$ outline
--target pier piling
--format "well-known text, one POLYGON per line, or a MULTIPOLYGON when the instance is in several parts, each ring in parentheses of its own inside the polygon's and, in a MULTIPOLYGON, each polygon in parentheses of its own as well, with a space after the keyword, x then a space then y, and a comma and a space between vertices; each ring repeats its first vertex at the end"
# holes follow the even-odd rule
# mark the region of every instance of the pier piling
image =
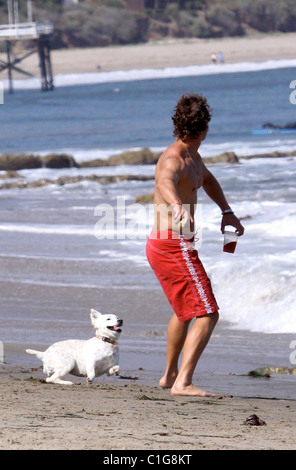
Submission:
POLYGON ((29 21, 32 20, 32 2, 28 0, 28 22, 24 23, 19 23, 18 6, 18 0, 8 0, 8 14, 9 24, 0 25, 0 40, 6 41, 6 53, 7 57, 6 61, 0 59, 0 72, 8 70, 9 93, 13 93, 13 84, 12 71, 14 70, 29 77, 33 77, 33 75, 15 65, 20 63, 29 56, 37 52, 39 57, 39 62, 41 81, 41 90, 46 91, 54 89, 53 77, 50 52, 51 48, 51 40, 53 32, 53 26, 50 22, 40 23, 29 21), (13 44, 17 41, 25 41, 28 40, 33 40, 36 45, 20 57, 15 57, 13 53, 13 44))

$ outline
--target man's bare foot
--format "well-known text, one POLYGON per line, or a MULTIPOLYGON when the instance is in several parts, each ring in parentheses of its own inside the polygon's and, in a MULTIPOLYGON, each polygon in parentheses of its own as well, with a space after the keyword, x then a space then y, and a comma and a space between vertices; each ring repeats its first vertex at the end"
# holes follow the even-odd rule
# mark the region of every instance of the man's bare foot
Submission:
POLYGON ((172 387, 171 391, 171 395, 178 396, 190 396, 209 397, 213 397, 216 396, 199 388, 191 384, 187 386, 183 386, 177 385, 176 384, 172 387))
POLYGON ((167 389, 167 388, 171 388, 173 385, 177 376, 177 372, 169 374, 164 374, 164 376, 160 379, 159 383, 160 387, 167 389))

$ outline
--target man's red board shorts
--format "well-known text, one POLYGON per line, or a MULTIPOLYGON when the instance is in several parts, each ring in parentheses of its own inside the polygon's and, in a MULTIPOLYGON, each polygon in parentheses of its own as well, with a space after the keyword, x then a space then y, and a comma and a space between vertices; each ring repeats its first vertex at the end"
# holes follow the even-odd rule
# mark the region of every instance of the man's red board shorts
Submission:
POLYGON ((146 252, 147 258, 163 289, 163 290, 180 322, 188 320, 194 317, 204 316, 219 310, 215 297, 213 293, 211 283, 201 262, 195 249, 192 249, 192 240, 187 240, 183 235, 176 232, 168 231, 152 231, 148 239, 146 247, 146 252))

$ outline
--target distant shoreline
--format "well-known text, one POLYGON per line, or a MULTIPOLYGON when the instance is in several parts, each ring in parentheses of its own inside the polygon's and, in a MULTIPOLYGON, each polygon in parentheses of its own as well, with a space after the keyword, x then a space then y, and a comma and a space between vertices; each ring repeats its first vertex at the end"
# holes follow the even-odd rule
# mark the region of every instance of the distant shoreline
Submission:
MULTIPOLYGON (((243 37, 211 39, 169 39, 141 44, 133 45, 53 50, 52 57, 53 75, 64 74, 105 72, 122 70, 161 69, 168 67, 180 67, 211 64, 211 55, 222 51, 224 55, 226 64, 244 62, 262 62, 270 60, 290 60, 296 58, 296 33, 272 33, 267 34, 257 34, 253 36, 243 37)), ((39 78, 39 72, 38 55, 34 54, 26 59, 21 65, 28 72, 39 78)), ((0 80, 7 79, 7 72, 1 72, 0 80)), ((13 72, 13 78, 23 78, 23 75, 13 72)), ((0 60, 6 60, 6 54, 0 53, 0 60)))

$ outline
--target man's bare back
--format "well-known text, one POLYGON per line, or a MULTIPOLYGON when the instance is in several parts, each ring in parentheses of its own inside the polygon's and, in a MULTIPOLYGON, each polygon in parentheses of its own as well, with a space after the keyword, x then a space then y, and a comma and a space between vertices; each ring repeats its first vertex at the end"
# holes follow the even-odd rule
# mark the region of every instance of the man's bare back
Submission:
MULTIPOLYGON (((194 215, 197 202, 197 191, 203 184, 203 182, 207 175, 207 169, 202 161, 200 154, 196 151, 192 156, 187 148, 182 141, 177 140, 165 150, 159 159, 155 171, 155 190, 154 194, 155 216, 154 230, 171 230, 176 232, 180 232, 180 218, 178 218, 178 209, 181 205, 188 214, 188 219, 183 220, 182 233, 186 236, 191 237, 194 232, 194 215), (175 190, 174 196, 170 197, 169 192, 175 190), (167 192, 163 191, 167 185, 167 192)), ((183 219, 187 216, 183 213, 183 219)))

